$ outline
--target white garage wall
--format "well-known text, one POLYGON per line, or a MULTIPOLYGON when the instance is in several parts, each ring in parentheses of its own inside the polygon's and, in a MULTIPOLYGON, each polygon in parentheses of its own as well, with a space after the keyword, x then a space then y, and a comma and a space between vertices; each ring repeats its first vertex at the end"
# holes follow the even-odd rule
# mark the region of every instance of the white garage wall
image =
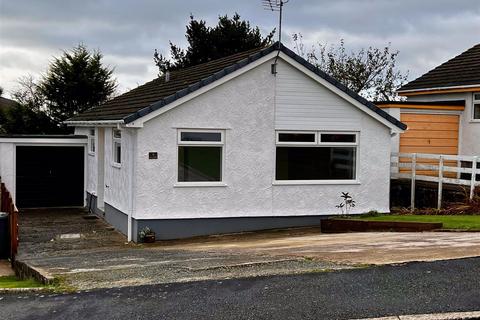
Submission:
POLYGON ((176 218, 240 217, 253 216, 290 216, 339 213, 335 207, 340 201, 339 195, 343 191, 349 191, 356 199, 358 204, 355 212, 365 212, 370 210, 389 211, 389 188, 390 130, 386 127, 311 80, 306 78, 298 71, 279 61, 278 74, 275 78, 270 72, 270 61, 148 122, 138 132, 138 146, 136 172, 136 203, 135 218, 147 219, 176 218), (359 175, 360 184, 334 185, 273 185, 275 158, 275 126, 282 129, 349 130, 361 130, 359 153, 360 160, 359 175), (214 128, 226 130, 224 181, 227 187, 175 187, 177 171, 177 128, 214 128), (158 152, 158 160, 149 160, 147 154, 152 151, 158 152), (300 105, 307 106, 304 110, 298 109, 300 105), (291 84, 296 87, 286 92, 291 84))
POLYGON ((12 195, 15 200, 15 143, 0 142, 0 174, 1 180, 5 185, 12 195))

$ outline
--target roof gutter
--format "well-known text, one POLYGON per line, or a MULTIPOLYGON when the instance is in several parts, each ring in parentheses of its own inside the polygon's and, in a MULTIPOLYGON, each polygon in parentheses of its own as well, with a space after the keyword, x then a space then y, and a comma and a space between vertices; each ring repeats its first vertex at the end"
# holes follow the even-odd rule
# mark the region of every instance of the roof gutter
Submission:
POLYGON ((124 120, 106 120, 86 121, 71 121, 67 120, 67 121, 62 122, 68 126, 116 126, 122 124, 124 124, 124 120))
POLYGON ((401 90, 397 90, 397 93, 401 93, 418 92, 442 90, 459 89, 477 88, 480 87, 480 82, 479 84, 469 85, 452 86, 442 87, 435 87, 429 88, 415 89, 401 90))

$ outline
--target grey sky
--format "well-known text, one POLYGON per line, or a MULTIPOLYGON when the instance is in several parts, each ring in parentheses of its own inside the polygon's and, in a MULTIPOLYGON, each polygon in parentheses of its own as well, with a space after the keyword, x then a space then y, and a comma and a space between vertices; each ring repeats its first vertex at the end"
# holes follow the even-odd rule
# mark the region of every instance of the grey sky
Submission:
MULTIPOLYGON (((185 45, 184 32, 190 14, 214 24, 218 15, 238 13, 253 24, 258 25, 265 34, 276 26, 277 17, 273 13, 263 10, 259 0, 204 0, 200 1, 124 0, 0 0, 0 85, 8 92, 15 89, 17 79, 28 74, 37 76, 45 71, 52 57, 60 55, 62 51, 82 42, 92 49, 99 49, 104 53, 106 63, 115 68, 115 75, 119 82, 119 91, 123 92, 155 77, 157 71, 152 59, 153 50, 157 48, 164 54, 168 48, 168 40, 185 45)), ((409 70, 411 79, 480 42, 480 0, 337 0, 333 1, 290 0, 285 9, 283 36, 284 43, 291 47, 291 33, 302 32, 306 47, 319 42, 337 43, 343 37, 348 48, 354 49, 370 46, 382 46, 390 42, 393 49, 400 49, 399 68, 404 71, 409 70)))

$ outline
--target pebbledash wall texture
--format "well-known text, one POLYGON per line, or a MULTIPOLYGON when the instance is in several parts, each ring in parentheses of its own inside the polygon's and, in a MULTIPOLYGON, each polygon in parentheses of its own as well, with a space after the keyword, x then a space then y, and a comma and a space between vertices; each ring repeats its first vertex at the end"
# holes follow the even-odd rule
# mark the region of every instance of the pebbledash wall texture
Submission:
MULTIPOLYGON (((133 239, 137 241, 138 231, 147 225, 156 231, 158 240, 216 233, 318 224, 321 218, 340 213, 335 207, 340 201, 340 192, 350 192, 358 203, 352 213, 363 213, 372 210, 389 212, 390 143, 391 136, 389 128, 360 110, 280 58, 275 77, 270 72, 271 60, 237 77, 145 123, 143 128, 129 128, 122 130, 122 164, 120 168, 112 166, 112 128, 105 128, 105 217, 124 233, 130 209, 133 220, 133 239), (357 180, 348 183, 296 184, 275 184, 275 130, 296 130, 353 131, 359 133, 357 180), (220 129, 225 131, 223 185, 194 187, 177 185, 177 129, 220 129), (148 152, 158 152, 158 159, 149 159, 148 152)), ((87 186, 88 197, 98 194, 96 166, 98 160, 96 155, 87 158, 88 181, 87 186)), ((76 133, 85 134, 84 129, 77 128, 76 133)))

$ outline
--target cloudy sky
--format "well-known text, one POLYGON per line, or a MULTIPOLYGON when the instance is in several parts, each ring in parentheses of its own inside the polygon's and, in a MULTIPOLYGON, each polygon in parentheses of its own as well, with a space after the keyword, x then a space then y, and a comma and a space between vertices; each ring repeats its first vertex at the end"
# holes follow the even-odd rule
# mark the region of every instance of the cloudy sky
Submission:
MULTIPOLYGON (((115 76, 118 80, 120 93, 152 79, 158 73, 151 57, 155 47, 165 54, 169 40, 184 46, 186 42, 184 36, 190 13, 212 24, 216 22, 218 15, 238 13, 253 24, 258 25, 265 34, 276 26, 277 17, 272 13, 262 9, 260 0, 56 0, 0 0, 0 86, 6 90, 7 94, 16 88, 18 78, 29 74, 36 77, 45 72, 49 61, 64 50, 81 43, 103 52, 107 64, 115 68, 115 76)), ((480 0, 470 0, 290 0, 285 8, 283 36, 284 42, 291 47, 291 34, 298 32, 302 33, 307 46, 320 42, 336 43, 343 37, 348 48, 355 49, 371 46, 383 46, 389 42, 393 48, 400 50, 398 67, 404 71, 409 70, 411 79, 480 42, 480 0)))

